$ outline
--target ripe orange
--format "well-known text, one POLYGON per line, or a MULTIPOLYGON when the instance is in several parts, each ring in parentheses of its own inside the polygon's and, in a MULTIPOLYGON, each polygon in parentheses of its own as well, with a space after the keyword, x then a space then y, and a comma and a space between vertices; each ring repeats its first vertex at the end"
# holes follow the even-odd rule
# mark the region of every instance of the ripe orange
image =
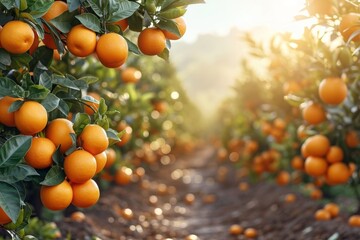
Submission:
POLYGON ((0 37, 1 45, 5 50, 13 54, 22 54, 28 51, 31 47, 34 41, 35 36, 33 31, 31 27, 27 23, 17 20, 12 21, 8 22, 3 26, 0 37))
POLYGON ((22 134, 29 135, 33 135, 40 132, 46 127, 48 119, 47 111, 46 110, 40 103, 33 101, 27 101, 23 103, 23 104, 14 114, 15 124, 17 128, 22 134))
POLYGON ((64 12, 68 10, 68 7, 66 3, 61 1, 55 1, 48 10, 42 17, 44 20, 49 21, 57 17, 63 13, 64 12))
POLYGON ((306 103, 305 107, 302 110, 302 116, 305 121, 310 124, 315 125, 324 122, 326 119, 326 113, 324 109, 320 104, 309 101, 311 102, 306 103))
POLYGON ((343 160, 344 156, 343 149, 338 146, 331 146, 327 154, 326 155, 326 159, 328 163, 342 162, 341 161, 343 160))
POLYGON ((64 170, 66 175, 71 182, 76 183, 83 183, 90 179, 95 175, 96 169, 96 161, 93 155, 88 152, 84 150, 77 150, 66 157, 65 156, 64 165, 64 170))
POLYGON ((328 138, 326 136, 318 134, 310 137, 306 140, 304 144, 306 145, 306 151, 309 156, 320 157, 325 157, 328 152, 330 148, 330 142, 328 138))
POLYGON ((237 224, 234 224, 230 226, 229 230, 229 234, 234 235, 238 235, 242 234, 244 230, 243 227, 237 224))
POLYGON ((273 126, 276 128, 280 130, 284 130, 285 129, 287 124, 286 124, 285 120, 284 120, 281 118, 276 118, 273 123, 273 126))
POLYGON ((105 152, 107 156, 107 160, 106 163, 104 167, 106 169, 110 168, 115 162, 116 160, 116 153, 114 149, 112 148, 108 148, 105 152))
POLYGON ((53 162, 52 157, 53 153, 56 151, 56 147, 54 143, 50 140, 47 138, 42 138, 34 137, 32 140, 31 146, 27 153, 26 152, 25 159, 26 163, 34 168, 39 169, 43 169, 51 166, 53 162))
POLYGON ((295 94, 299 92, 299 90, 300 92, 302 88, 301 86, 298 82, 293 80, 294 81, 288 81, 284 83, 283 87, 283 91, 285 95, 290 94, 295 94))
POLYGON ((160 112, 158 113, 162 113, 166 112, 166 111, 168 107, 168 106, 167 102, 166 102, 162 100, 157 100, 159 101, 155 101, 154 100, 153 105, 154 110, 160 112))
POLYGON ((117 146, 121 147, 123 146, 130 141, 131 137, 132 129, 126 122, 122 121, 118 123, 117 130, 120 132, 124 130, 125 130, 124 134, 122 135, 120 139, 122 141, 116 142, 117 146))
POLYGON ((310 195, 311 199, 316 200, 318 200, 322 198, 323 194, 321 190, 316 188, 314 189, 310 192, 310 195))
POLYGON ((96 47, 96 52, 97 56, 102 64, 107 67, 110 68, 115 68, 119 67, 125 63, 127 59, 128 55, 128 45, 126 41, 121 35, 114 33, 109 33, 102 35, 98 40, 96 47), (111 48, 108 47, 111 46, 111 48))
POLYGON ((0 208, 0 224, 3 225, 7 224, 11 222, 11 220, 7 214, 6 214, 2 208, 0 208))
POLYGON ((321 81, 318 89, 319 95, 322 101, 325 103, 333 105, 337 105, 343 102, 346 98, 348 90, 346 85, 342 79, 337 77, 328 77, 330 78, 326 78, 321 81))
POLYGON ((276 181, 278 185, 282 186, 287 185, 290 181, 290 175, 289 173, 285 171, 280 171, 282 172, 279 172, 276 178, 276 181))
POLYGON ((73 195, 72 204, 77 207, 82 208, 87 208, 92 206, 97 203, 100 197, 100 192, 99 188, 97 184, 93 179, 89 179, 89 180, 83 183, 72 183, 71 185, 73 193, 73 195))
POLYGON ((360 215, 354 215, 350 217, 348 221, 348 224, 353 227, 360 227, 360 215))
POLYGON ((323 209, 320 209, 316 211, 315 214, 315 219, 318 221, 326 221, 331 219, 331 216, 329 212, 323 209))
POLYGON ((252 228, 248 228, 246 229, 245 230, 244 235, 248 238, 256 238, 258 234, 257 233, 256 229, 252 228))
POLYGON ((103 152, 94 156, 96 161, 96 170, 95 174, 96 174, 103 170, 106 164, 107 160, 107 156, 106 151, 103 152))
POLYGON ((129 168, 124 166, 117 169, 115 175, 115 183, 119 185, 126 185, 130 183, 131 182, 132 174, 132 170, 129 168))
POLYGON ((127 19, 124 19, 120 20, 116 22, 113 23, 117 25, 121 28, 121 29, 124 33, 125 29, 126 31, 128 27, 129 26, 128 21, 127 19))
POLYGON ((349 167, 345 164, 341 162, 338 162, 331 164, 328 168, 326 177, 330 184, 341 184, 346 183, 349 179, 350 175, 350 171, 349 167))
POLYGON ((161 29, 155 28, 147 28, 143 30, 139 33, 138 40, 138 46, 141 52, 146 55, 157 55, 161 53, 165 49, 166 45, 166 39, 164 34, 161 29))
POLYGON ((345 141, 346 145, 350 148, 355 148, 359 146, 360 142, 359 136, 357 132, 353 130, 351 130, 347 132, 345 137, 345 141))
POLYGON ((8 96, 6 96, 1 99, 0 100, 0 123, 1 123, 9 127, 15 127, 15 125, 14 112, 9 112, 8 110, 12 103, 18 100, 22 100, 19 98, 15 98, 8 96))
POLYGON ((79 211, 77 211, 73 212, 70 216, 71 220, 78 222, 83 222, 86 218, 85 214, 84 213, 79 211))
POLYGON ((303 170, 304 166, 304 162, 302 158, 299 156, 295 156, 291 161, 291 165, 293 169, 298 170, 303 170))
MULTIPOLYGON (((360 14, 356 13, 350 13, 342 15, 339 27, 339 30, 345 41, 348 41, 351 35, 355 32, 360 30, 359 19, 360 21, 360 14)), ((358 34, 351 40, 356 42, 360 41, 360 35, 358 34)))
POLYGON ((85 57, 93 53, 95 50, 97 42, 97 37, 95 32, 91 30, 80 24, 75 26, 70 30, 70 31, 67 36, 67 45, 68 49, 74 56, 81 57, 85 57))
POLYGON ((286 194, 284 198, 284 201, 287 203, 291 203, 296 201, 296 195, 294 194, 286 194))
POLYGON ((340 209, 338 205, 334 203, 327 203, 324 207, 323 209, 329 212, 332 218, 337 217, 339 215, 340 209))
MULTIPOLYGON (((85 111, 88 115, 92 115, 94 114, 94 110, 97 111, 99 107, 99 103, 88 102, 87 104, 91 106, 92 107, 86 106, 88 105, 84 105, 84 109, 85 111)), ((88 92, 87 95, 92 97, 97 100, 100 101, 101 97, 98 93, 94 92, 88 92)))
POLYGON ((94 124, 88 124, 83 130, 80 135, 79 138, 80 145, 84 148, 83 149, 89 152, 94 155, 96 155, 104 151, 108 148, 109 143, 108 138, 106 132, 101 126, 94 124))
POLYGON ((38 48, 40 41, 36 31, 34 30, 33 29, 34 35, 34 39, 33 43, 30 48, 29 51, 30 55, 33 55, 37 48, 38 48))
POLYGON ((186 24, 183 18, 181 17, 174 19, 175 22, 179 31, 180 35, 180 36, 177 35, 166 30, 162 30, 162 31, 167 39, 172 40, 177 40, 179 39, 185 34, 186 30, 186 24))
POLYGON ((323 158, 310 156, 306 158, 305 163, 305 172, 309 175, 315 177, 317 177, 325 175, 328 167, 328 165, 325 159, 323 158))
POLYGON ((57 185, 53 186, 42 186, 40 190, 40 197, 42 202, 45 207, 51 210, 62 210, 68 207, 70 204, 72 200, 73 196, 73 192, 70 184, 65 179, 63 182, 57 185))
POLYGON ((137 69, 133 67, 128 67, 123 70, 122 70, 121 74, 121 78, 124 83, 137 83, 140 79, 142 76, 141 72, 137 69))
POLYGON ((73 123, 69 120, 65 118, 59 118, 51 121, 46 128, 45 135, 46 137, 52 141, 55 145, 57 148, 60 144, 60 149, 61 153, 65 153, 72 145, 73 144, 72 139, 70 135, 71 133, 75 133, 73 127, 73 123))

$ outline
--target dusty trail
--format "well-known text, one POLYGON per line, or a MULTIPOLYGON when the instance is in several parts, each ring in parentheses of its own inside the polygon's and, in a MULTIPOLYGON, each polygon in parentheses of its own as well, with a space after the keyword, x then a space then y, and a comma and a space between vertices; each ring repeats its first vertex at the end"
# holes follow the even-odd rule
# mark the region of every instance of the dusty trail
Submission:
POLYGON ((250 227, 257 229, 259 236, 255 239, 262 240, 313 240, 360 239, 360 229, 349 228, 347 224, 347 215, 343 214, 337 218, 326 222, 315 222, 313 216, 314 212, 321 207, 320 203, 312 200, 295 192, 291 187, 279 187, 271 183, 264 182, 250 186, 249 191, 240 191, 238 187, 239 182, 236 178, 236 172, 232 168, 223 166, 223 174, 219 174, 219 167, 215 157, 215 150, 209 146, 197 150, 188 155, 178 157, 176 161, 165 166, 159 166, 148 170, 145 179, 141 182, 124 187, 115 187, 103 192, 99 204, 85 212, 87 216, 85 223, 76 223, 69 220, 63 221, 60 226, 64 236, 70 230, 72 239, 84 239, 92 234, 98 235, 102 239, 150 240, 191 239, 186 237, 192 234, 203 240, 247 239, 242 235, 238 236, 230 236, 227 229, 233 224, 239 224, 245 228, 250 227), (297 200, 292 203, 284 203, 284 195, 291 192, 296 194, 297 200), (122 212, 126 208, 130 208, 134 214, 131 218, 122 212), (185 201, 185 196, 190 193, 196 197, 193 201, 185 201))

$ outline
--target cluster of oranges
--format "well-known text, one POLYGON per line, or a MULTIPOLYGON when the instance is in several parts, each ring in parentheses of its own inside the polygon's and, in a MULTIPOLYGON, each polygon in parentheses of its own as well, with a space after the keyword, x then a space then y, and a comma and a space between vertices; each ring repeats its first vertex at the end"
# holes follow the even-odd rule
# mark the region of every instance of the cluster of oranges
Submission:
MULTIPOLYGON (((66 43, 67 50, 75 56, 80 57, 86 57, 96 52, 96 56, 103 65, 110 68, 116 68, 121 66, 126 62, 128 55, 128 45, 126 39, 120 34, 113 32, 109 32, 98 36, 97 33, 81 24, 75 26, 66 34, 58 32, 61 37, 61 41, 66 43)), ((54 50, 54 56, 58 56, 57 46, 49 28, 44 25, 45 33, 41 43, 37 34, 28 23, 20 20, 13 20, 8 22, 2 27, 0 35, 0 46, 12 54, 21 54, 28 51, 32 54, 40 44, 43 44, 49 48, 54 50)), ((157 55, 163 52, 166 47, 166 39, 175 40, 180 39, 186 30, 186 25, 182 17, 174 20, 178 28, 180 35, 177 35, 168 31, 153 27, 146 28, 139 33, 138 40, 138 47, 143 54, 150 55, 157 55)), ((60 1, 55 1, 46 13, 41 17, 51 25, 51 20, 59 16, 69 9, 67 3, 60 1)), ((127 18, 114 23, 124 31, 128 29, 128 25, 127 18)))

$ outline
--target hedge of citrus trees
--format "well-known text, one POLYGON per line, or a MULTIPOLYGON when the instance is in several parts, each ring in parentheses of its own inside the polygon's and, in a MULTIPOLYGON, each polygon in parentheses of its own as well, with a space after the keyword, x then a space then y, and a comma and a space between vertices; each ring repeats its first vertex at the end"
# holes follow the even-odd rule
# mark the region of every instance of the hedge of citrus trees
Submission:
MULTIPOLYGON (((165 77, 174 78, 174 69, 162 62, 158 64, 163 69, 157 69, 153 61, 160 61, 154 57, 141 60, 140 55, 158 56, 168 60, 172 40, 177 40, 186 32, 186 24, 182 17, 185 13, 187 5, 204 2, 200 0, 125 0, 115 1, 85 0, 53 1, 7 0, 0 3, 0 184, 1 191, 0 204, 0 225, 15 238, 21 237, 34 208, 40 215, 42 206, 54 211, 66 210, 70 205, 82 208, 90 207, 96 203, 101 193, 96 180, 103 168, 109 167, 123 149, 114 150, 115 143, 121 147, 130 139, 131 128, 134 142, 139 148, 146 142, 151 142, 162 137, 176 137, 172 125, 184 125, 181 119, 175 119, 174 115, 168 114, 166 101, 178 102, 178 110, 183 107, 182 100, 193 111, 177 79, 173 88, 168 84, 162 85, 165 77), (135 87, 135 82, 145 77, 149 78, 142 84, 135 87)), ((169 147, 162 149, 164 154, 169 152, 169 147)), ((169 111, 177 111, 172 106, 169 111)))
MULTIPOLYGON (((312 25, 305 27, 301 37, 295 37, 290 33, 277 34, 265 43, 257 40, 256 35, 244 34, 244 40, 249 47, 249 58, 241 63, 241 71, 235 87, 235 95, 224 102, 218 113, 224 128, 221 134, 224 147, 219 150, 219 159, 229 159, 248 171, 254 178, 269 177, 273 179, 281 186, 290 183, 307 183, 305 190, 315 199, 326 197, 331 199, 340 194, 354 197, 360 203, 359 173, 360 161, 360 105, 359 59, 360 23, 359 2, 353 1, 307 0, 303 10, 297 18, 300 21, 313 21, 312 25)), ((352 211, 359 213, 359 208, 352 211)))

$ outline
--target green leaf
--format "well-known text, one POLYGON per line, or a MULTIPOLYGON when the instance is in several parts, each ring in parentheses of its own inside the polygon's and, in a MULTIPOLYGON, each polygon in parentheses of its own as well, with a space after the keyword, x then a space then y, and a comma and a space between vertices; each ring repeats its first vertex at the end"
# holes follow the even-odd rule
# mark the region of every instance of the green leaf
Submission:
POLYGON ((116 22, 123 19, 127 18, 134 14, 134 12, 138 9, 140 5, 137 3, 129 1, 121 1, 117 3, 117 10, 114 12, 112 12, 111 16, 108 20, 108 22, 116 22))
POLYGON ((1 147, 0 150, 0 168, 8 167, 10 166, 14 166, 20 162, 23 158, 29 149, 31 145, 32 136, 31 138, 31 136, 17 135, 16 135, 7 140, 1 147))
POLYGON ((64 170, 59 166, 55 165, 53 166, 52 166, 46 175, 45 178, 40 184, 46 186, 52 186, 57 185, 64 181, 65 177, 65 175, 64 170))
POLYGON ((21 1, 11 0, 2 0, 1 3, 7 10, 11 10, 13 8, 19 8, 20 2, 21 1))
POLYGON ((168 19, 174 19, 182 16, 186 13, 187 9, 182 7, 177 7, 179 8, 175 8, 169 9, 165 11, 161 11, 158 15, 160 17, 168 19))
POLYGON ((80 78, 77 80, 81 80, 85 82, 90 85, 91 84, 95 83, 95 82, 99 81, 99 78, 94 76, 85 76, 80 78))
POLYGON ((143 19, 141 15, 136 12, 134 14, 128 18, 129 29, 136 32, 141 32, 143 28, 143 19))
POLYGON ((95 32, 100 32, 101 30, 101 25, 100 21, 97 17, 97 16, 91 13, 84 13, 80 15, 77 15, 76 18, 87 28, 95 32))
POLYGON ((77 135, 80 134, 85 126, 91 123, 91 121, 90 116, 84 113, 77 113, 75 116, 75 118, 73 128, 74 130, 77 135))
POLYGON ((179 7, 186 6, 192 4, 206 3, 205 2, 204 0, 172 0, 170 1, 166 1, 164 5, 163 3, 162 11, 163 9, 164 11, 168 9, 179 7))
POLYGON ((46 87, 46 88, 51 90, 52 88, 52 81, 51 76, 46 72, 44 72, 40 74, 39 81, 39 85, 46 87))
POLYGON ((169 59, 169 55, 170 53, 168 48, 165 48, 162 53, 158 54, 158 56, 166 61, 170 60, 169 59))
POLYGON ((35 169, 27 165, 23 164, 18 164, 18 165, 10 167, 4 168, 0 168, 0 182, 14 183, 20 181, 26 181, 27 178, 31 176, 37 176, 39 175, 35 169))
POLYGON ((8 110, 10 112, 14 112, 18 110, 24 103, 24 101, 20 100, 16 100, 18 101, 13 102, 10 106, 8 110))
POLYGON ((102 17, 103 17, 103 12, 100 6, 100 2, 99 1, 101 0, 87 0, 87 1, 91 8, 95 13, 97 16, 102 17))
POLYGON ((62 13, 62 14, 55 18, 49 21, 55 26, 55 27, 63 33, 67 33, 71 30, 74 17, 76 16, 76 12, 72 12, 66 11, 62 13))
POLYGON ((81 5, 81 1, 79 0, 67 0, 67 1, 69 12, 72 12, 78 9, 81 5))
POLYGON ((0 97, 8 96, 23 97, 24 97, 25 93, 24 89, 11 79, 6 77, 1 77, 0 80, 0 97))
POLYGON ((50 112, 58 108, 60 100, 57 96, 52 93, 49 93, 47 96, 41 103, 45 108, 47 112, 50 112))
POLYGON ((21 208, 21 203, 20 194, 18 190, 14 185, 4 182, 0 182, 0 190, 1 188, 0 197, 0 206, 11 219, 15 223, 19 215, 21 208))
POLYGON ((117 132, 114 130, 110 128, 106 130, 106 133, 109 140, 109 146, 110 146, 120 141, 120 137, 122 136, 119 137, 117 132))
POLYGON ((101 118, 97 119, 95 123, 100 126, 104 129, 107 130, 109 127, 109 120, 107 116, 105 115, 101 118))
POLYGON ((35 0, 37 1, 32 1, 31 6, 29 2, 28 4, 29 4, 30 13, 33 17, 34 18, 38 18, 43 16, 49 9, 53 3, 55 1, 43 0, 35 0))
POLYGON ((74 82, 69 79, 62 76, 55 75, 51 76, 53 77, 52 84, 58 85, 68 88, 76 90, 80 90, 75 84, 74 82))
POLYGON ((177 24, 176 25, 175 21, 171 20, 166 20, 168 21, 161 21, 156 25, 161 29, 166 30, 177 35, 178 36, 180 36, 180 34, 177 24))
POLYGON ((64 157, 60 150, 60 145, 52 156, 52 159, 55 164, 61 166, 63 165, 64 157))
POLYGON ((51 24, 44 20, 43 19, 43 24, 45 24, 48 29, 49 27, 50 33, 50 34, 55 43, 56 47, 58 50, 59 54, 64 54, 65 52, 65 47, 64 43, 63 43, 60 35, 58 30, 51 24))
POLYGON ((11 62, 11 57, 9 53, 5 50, 1 48, 0 51, 0 63, 6 66, 10 66, 11 62))
POLYGON ((17 69, 23 68, 24 66, 28 67, 32 59, 32 56, 26 53, 22 54, 16 55, 11 55, 11 67, 17 69))
POLYGON ((104 115, 107 111, 108 108, 104 99, 102 98, 101 97, 98 109, 98 112, 102 115, 104 115))
POLYGON ((41 85, 31 85, 29 89, 29 94, 27 98, 33 100, 41 100, 45 99, 50 92, 50 90, 45 87, 41 85))
POLYGON ((136 54, 141 55, 141 53, 137 45, 127 38, 125 36, 124 38, 126 41, 127 42, 129 51, 130 51, 136 54))

